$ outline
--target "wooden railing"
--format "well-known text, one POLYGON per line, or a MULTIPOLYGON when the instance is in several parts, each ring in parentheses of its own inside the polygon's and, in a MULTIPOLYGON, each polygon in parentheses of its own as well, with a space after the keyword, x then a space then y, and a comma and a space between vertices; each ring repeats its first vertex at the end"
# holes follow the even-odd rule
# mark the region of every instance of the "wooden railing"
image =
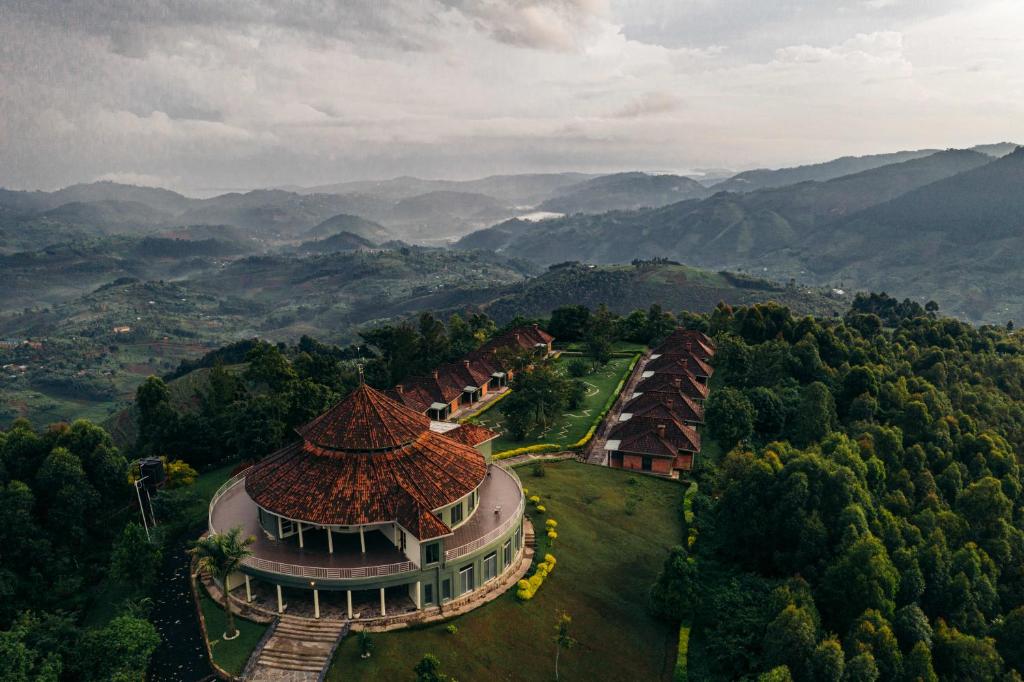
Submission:
MULTIPOLYGON (((482 536, 460 546, 445 550, 445 560, 450 561, 462 557, 487 545, 503 535, 516 525, 521 522, 522 514, 525 504, 525 497, 522 491, 522 485, 515 473, 495 464, 492 468, 492 472, 499 471, 508 476, 514 481, 519 491, 519 502, 514 513, 498 527, 482 536)), ((483 513, 482 508, 475 513, 483 513)))

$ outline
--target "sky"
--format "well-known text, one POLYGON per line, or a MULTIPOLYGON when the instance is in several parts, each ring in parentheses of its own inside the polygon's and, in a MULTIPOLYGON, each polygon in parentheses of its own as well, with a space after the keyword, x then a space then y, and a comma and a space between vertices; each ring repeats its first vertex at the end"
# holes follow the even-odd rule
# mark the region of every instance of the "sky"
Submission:
POLYGON ((1024 1, 1007 0, 399 0, 0 0, 0 187, 41 190, 101 179, 203 192, 408 175, 460 179, 498 173, 633 170, 687 172, 702 168, 777 167, 855 154, 1024 140, 1024 1))

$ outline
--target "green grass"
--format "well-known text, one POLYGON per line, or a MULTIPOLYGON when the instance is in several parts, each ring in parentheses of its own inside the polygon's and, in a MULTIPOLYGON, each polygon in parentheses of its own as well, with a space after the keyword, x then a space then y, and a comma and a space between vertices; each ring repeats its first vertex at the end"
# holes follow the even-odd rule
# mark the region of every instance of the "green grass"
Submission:
MULTIPOLYGON (((647 350, 647 346, 641 343, 630 342, 626 341, 616 341, 612 343, 612 352, 619 352, 640 353, 647 350)), ((586 352, 587 348, 585 343, 581 341, 565 343, 564 346, 558 346, 563 350, 571 352, 586 352)))
MULTIPOLYGON (((530 431, 522 441, 516 441, 505 435, 504 418, 499 404, 473 420, 477 423, 502 434, 493 443, 493 449, 495 453, 542 443, 550 443, 565 447, 572 446, 581 439, 595 422, 621 380, 626 374, 632 361, 632 357, 615 357, 607 365, 580 379, 587 384, 587 393, 582 404, 578 409, 565 412, 546 428, 536 428, 530 431)), ((565 372, 567 363, 573 358, 560 358, 555 361, 559 372, 565 372)))
POLYGON ((249 657, 263 635, 268 626, 243 619, 235 616, 235 624, 241 634, 235 639, 226 642, 222 637, 227 627, 227 618, 222 608, 201 587, 200 592, 200 604, 206 624, 207 634, 215 663, 228 672, 237 676, 242 672, 249 657))
MULTIPOLYGON (((376 649, 371 659, 359 660, 357 636, 349 636, 340 646, 327 679, 336 682, 347 680, 412 680, 412 667, 428 652, 439 656, 444 672, 460 680, 548 680, 554 678, 555 625, 559 612, 572 615, 571 635, 580 642, 575 648, 562 652, 560 667, 561 680, 671 680, 677 656, 678 627, 652 618, 646 610, 647 596, 670 546, 681 542, 683 487, 675 482, 567 461, 543 465, 547 475, 540 479, 531 475, 532 466, 518 470, 530 495, 540 494, 550 517, 558 521, 559 538, 550 550, 558 564, 530 602, 516 601, 513 589, 492 602, 452 621, 458 626, 457 634, 448 634, 445 623, 415 629, 373 635, 376 649), (625 514, 626 499, 638 499, 634 515, 625 514)), ((545 516, 537 516, 534 527, 542 530, 545 516)))

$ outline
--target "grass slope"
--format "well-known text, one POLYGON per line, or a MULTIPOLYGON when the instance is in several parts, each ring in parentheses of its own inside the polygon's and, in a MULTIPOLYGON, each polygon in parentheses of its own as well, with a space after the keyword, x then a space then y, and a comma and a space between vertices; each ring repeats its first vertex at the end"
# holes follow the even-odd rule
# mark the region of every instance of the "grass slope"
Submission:
MULTIPOLYGON (((544 465, 544 478, 530 477, 528 468, 519 471, 530 494, 540 494, 551 518, 558 519, 559 537, 551 551, 559 563, 532 600, 521 604, 512 592, 453 621, 459 632, 449 635, 444 624, 374 636, 376 648, 371 660, 359 660, 357 637, 349 636, 339 648, 327 679, 333 682, 413 679, 412 668, 428 651, 440 657, 444 671, 459 680, 544 680, 553 678, 555 647, 552 639, 558 614, 565 611, 573 617, 571 633, 579 642, 575 648, 561 653, 560 670, 561 680, 670 680, 676 661, 678 627, 653 619, 646 610, 647 594, 667 554, 668 547, 681 541, 683 488, 679 483, 566 461, 544 465), (638 499, 634 515, 625 513, 626 501, 630 498, 638 499)), ((543 515, 534 524, 543 529, 543 515)))

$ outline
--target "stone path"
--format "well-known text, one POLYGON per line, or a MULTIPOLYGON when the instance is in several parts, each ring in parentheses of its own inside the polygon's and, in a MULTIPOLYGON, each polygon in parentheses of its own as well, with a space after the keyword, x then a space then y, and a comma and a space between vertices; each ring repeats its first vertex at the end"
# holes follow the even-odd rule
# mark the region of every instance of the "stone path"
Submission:
POLYGON ((622 408, 635 391, 636 385, 640 382, 644 369, 650 358, 651 353, 647 350, 634 367, 631 375, 622 390, 589 444, 582 452, 581 460, 591 464, 603 465, 607 464, 607 454, 604 448, 610 431, 618 423, 622 408))
POLYGON ((286 615, 281 617, 273 633, 259 652, 250 679, 254 682, 316 682, 331 663, 331 659, 338 642, 348 633, 349 625, 347 621, 315 620, 286 615))

